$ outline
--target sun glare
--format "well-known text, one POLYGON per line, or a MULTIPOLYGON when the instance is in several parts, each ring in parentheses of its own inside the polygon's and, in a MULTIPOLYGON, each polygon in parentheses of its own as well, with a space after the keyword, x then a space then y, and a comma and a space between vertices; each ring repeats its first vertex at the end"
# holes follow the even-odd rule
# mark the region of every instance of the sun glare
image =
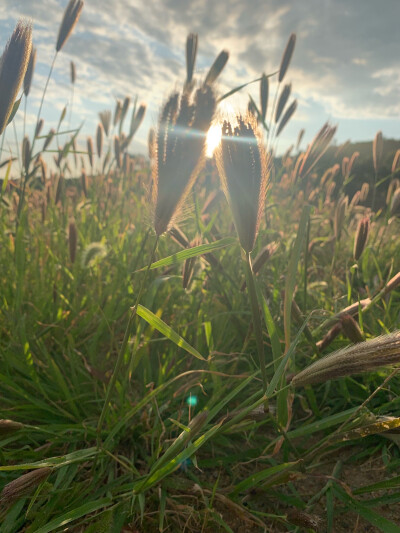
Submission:
POLYGON ((209 129, 207 134, 206 141, 206 156, 211 159, 215 150, 218 146, 220 144, 221 140, 222 133, 220 124, 213 124, 209 129))

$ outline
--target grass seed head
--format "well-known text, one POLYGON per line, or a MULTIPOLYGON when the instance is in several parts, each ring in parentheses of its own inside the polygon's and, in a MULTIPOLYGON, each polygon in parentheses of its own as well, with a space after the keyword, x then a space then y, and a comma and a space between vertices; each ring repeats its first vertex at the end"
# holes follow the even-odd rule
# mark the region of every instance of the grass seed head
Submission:
POLYGON ((99 123, 97 127, 96 136, 96 145, 98 157, 101 158, 102 153, 103 139, 103 127, 101 123, 99 123))
POLYGON ((224 50, 219 54, 210 68, 205 80, 204 85, 212 85, 221 73, 225 66, 229 58, 229 52, 224 50))
POLYGON ((30 142, 28 136, 25 136, 23 140, 22 147, 22 159, 25 170, 25 172, 28 172, 29 167, 30 163, 31 152, 30 147, 30 142))
POLYGON ((99 117, 104 129, 106 136, 110 135, 109 134, 110 127, 111 121, 111 111, 107 110, 106 110, 99 113, 99 117))
POLYGON ((397 188, 394 192, 392 198, 390 209, 390 216, 399 216, 400 214, 400 188, 397 188))
POLYGON ((152 148, 154 152, 154 164, 152 168, 153 184, 154 226, 156 234, 160 235, 167 231, 173 221, 179 213, 182 206, 204 164, 204 158, 206 134, 211 124, 216 105, 216 98, 213 90, 208 84, 196 90, 192 101, 188 94, 173 93, 164 105, 161 111, 157 132, 152 148))
POLYGON ((71 84, 74 85, 76 80, 76 70, 75 63, 72 61, 70 61, 70 74, 71 84))
POLYGON ((294 51, 296 40, 296 34, 292 33, 290 36, 283 55, 280 66, 278 79, 279 83, 282 81, 287 71, 294 51))
POLYGON ((24 78, 23 87, 24 85, 24 92, 26 98, 29 94, 32 82, 34 70, 35 69, 36 57, 36 48, 32 47, 30 55, 26 72, 24 78))
POLYGON ((364 250, 367 243, 368 238, 370 229, 370 216, 366 216, 360 220, 357 229, 355 236, 353 255, 355 262, 359 260, 364 250))
POLYGON ((90 166, 93 167, 93 142, 91 137, 88 137, 87 140, 87 150, 90 166))
POLYGON ((392 165, 391 172, 394 173, 399 169, 400 161, 400 149, 398 149, 395 154, 392 165))
POLYGON ((18 431, 24 427, 21 423, 6 419, 0 419, 0 436, 2 436, 14 433, 18 431))
POLYGON ((60 51, 71 34, 80 17, 82 9, 84 4, 83 0, 70 0, 65 10, 63 18, 60 26, 57 40, 56 45, 56 51, 59 52, 60 51))
POLYGON ((379 368, 395 365, 400 363, 400 330, 390 334, 380 336, 372 340, 364 341, 329 354, 314 363, 296 375, 291 382, 295 387, 304 385, 324 382, 346 376, 356 374, 372 371, 379 368))
POLYGON ((383 141, 382 132, 378 131, 374 139, 373 144, 373 164, 375 172, 376 173, 378 173, 382 158, 383 152, 383 141))
POLYGON ((198 43, 198 35, 192 33, 188 35, 186 45, 186 66, 187 72, 186 85, 189 86, 192 82, 197 53, 198 43))
POLYGON ((24 474, 16 479, 5 485, 0 495, 0 504, 8 507, 15 501, 30 494, 35 488, 45 481, 52 471, 53 470, 47 467, 45 468, 40 468, 24 474))
POLYGON ((288 123, 294 114, 297 108, 297 100, 294 100, 291 104, 287 109, 282 118, 277 129, 276 136, 277 137, 279 136, 282 131, 288 123))
POLYGON ((32 48, 32 28, 31 24, 23 21, 19 21, 16 26, 8 42, 0 59, 0 134, 3 132, 7 124, 20 88, 23 82, 31 54, 32 48))
POLYGON ((220 146, 216 149, 216 157, 217 165, 224 191, 231 209, 236 229, 238 233, 241 246, 247 252, 251 252, 254 246, 264 207, 269 174, 267 155, 262 144, 260 133, 254 116, 249 114, 244 117, 236 116, 237 126, 226 119, 222 127, 222 138, 220 146))
POLYGON ((269 79, 264 73, 261 78, 260 85, 260 103, 261 117, 264 122, 266 118, 267 109, 268 105, 269 89, 269 79))
POLYGON ((291 90, 291 84, 286 84, 283 88, 279 97, 276 109, 275 118, 275 123, 278 123, 283 111, 290 96, 291 90))
POLYGON ((135 134, 140 126, 144 118, 146 110, 146 106, 145 104, 141 104, 136 112, 135 113, 135 109, 132 113, 131 123, 130 125, 129 138, 132 139, 135 134))

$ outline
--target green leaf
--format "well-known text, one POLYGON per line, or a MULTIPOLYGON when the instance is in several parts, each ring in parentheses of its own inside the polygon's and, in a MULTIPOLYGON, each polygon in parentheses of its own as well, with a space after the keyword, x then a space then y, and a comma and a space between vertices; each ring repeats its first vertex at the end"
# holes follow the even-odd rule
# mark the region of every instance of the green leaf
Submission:
POLYGON ((17 100, 14 102, 13 107, 7 122, 7 125, 11 123, 18 110, 22 99, 22 94, 21 97, 17 100))
POLYGON ((353 510, 374 526, 384 533, 399 533, 399 526, 384 517, 369 507, 361 503, 347 493, 343 488, 336 484, 332 486, 336 495, 341 501, 345 503, 353 510))
POLYGON ((84 516, 107 506, 111 505, 112 501, 110 498, 105 498, 87 503, 56 518, 52 520, 46 525, 38 529, 35 533, 49 533, 62 526, 64 528, 67 524, 84 516))
MULTIPOLYGON (((154 269, 168 266, 181 263, 190 258, 195 257, 206 254, 213 251, 233 244, 237 244, 237 239, 232 237, 227 237, 209 244, 204 244, 184 250, 153 263, 150 267, 151 270, 154 269)), ((142 269, 135 271, 138 272, 144 271, 148 267, 143 267, 142 269)))
POLYGON ((169 326, 163 321, 149 310, 141 305, 139 304, 137 308, 137 314, 166 337, 180 347, 195 357, 203 361, 207 360, 194 348, 169 326))
POLYGON ((236 485, 234 490, 231 493, 231 495, 236 495, 242 492, 246 491, 259 484, 265 481, 269 478, 276 475, 286 471, 298 470, 301 461, 300 460, 288 463, 284 463, 276 465, 260 471, 248 477, 236 485))

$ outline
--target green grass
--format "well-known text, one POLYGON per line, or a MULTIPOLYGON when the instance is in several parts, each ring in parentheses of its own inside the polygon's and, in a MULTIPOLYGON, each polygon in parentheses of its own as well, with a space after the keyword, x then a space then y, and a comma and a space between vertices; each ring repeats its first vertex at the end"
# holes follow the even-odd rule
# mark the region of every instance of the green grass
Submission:
MULTIPOLYGON (((373 301, 357 318, 367 340, 399 328, 400 298, 398 291, 382 294, 387 281, 400 271, 399 221, 382 202, 371 216, 372 224, 367 246, 356 265, 352 257, 357 221, 369 211, 368 203, 348 206, 339 239, 334 238, 334 214, 346 184, 339 171, 334 192, 329 196, 331 178, 324 182, 322 168, 316 166, 308 176, 291 179, 298 155, 277 161, 253 257, 267 244, 275 241, 279 246, 255 278, 252 306, 247 293, 240 290, 246 274, 228 206, 222 194, 204 209, 220 184, 214 161, 210 160, 199 177, 187 204, 194 207, 180 225, 190 243, 198 236, 200 245, 184 249, 168 234, 159 237, 150 269, 146 269, 157 241, 149 224, 149 205, 146 189, 150 186, 151 170, 144 158, 136 157, 136 171, 118 168, 111 151, 106 171, 89 177, 87 197, 82 189, 80 164, 74 162, 72 141, 59 131, 66 144, 56 173, 43 184, 38 171, 26 178, 26 190, 22 193, 17 180, 3 183, 0 221, 0 418, 22 423, 22 428, 8 432, 0 427, 0 488, 27 472, 46 467, 51 469, 49 477, 7 502, 0 501, 0 533, 68 531, 194 531, 346 531, 343 516, 354 526, 359 518, 382 532, 399 531, 400 514, 389 514, 386 507, 400 500, 398 432, 400 412, 400 382, 392 368, 294 390, 289 377, 319 357, 317 346, 341 310, 368 297, 373 301), (258 356, 260 347, 251 323, 256 312, 260 314, 267 380, 264 394, 258 356), (72 220, 77 230, 76 260, 72 262, 67 235, 72 220), (194 274, 187 289, 182 288, 182 272, 189 265, 194 274), (394 417, 385 436, 381 416, 394 417), (291 312, 293 298, 301 310, 300 318, 291 312), (367 480, 358 472, 368 471, 367 480)), ((341 332, 322 353, 349 345, 350 341, 341 332)), ((352 181, 357 182, 357 161, 352 181)), ((397 173, 386 176, 389 183, 397 173)))

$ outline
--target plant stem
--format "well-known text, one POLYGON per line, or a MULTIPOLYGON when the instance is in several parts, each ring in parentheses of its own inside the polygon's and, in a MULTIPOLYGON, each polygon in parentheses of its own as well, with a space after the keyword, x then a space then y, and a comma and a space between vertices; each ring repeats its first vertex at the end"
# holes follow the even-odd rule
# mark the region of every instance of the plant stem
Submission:
POLYGON ((246 274, 246 278, 253 319, 253 324, 257 347, 259 362, 263 385, 263 392, 265 393, 268 385, 266 369, 261 320, 254 278, 254 274, 251 263, 250 253, 246 252, 245 260, 246 274))
POLYGON ((105 417, 107 413, 110 404, 111 396, 114 390, 118 376, 122 367, 126 350, 128 343, 132 326, 136 315, 137 307, 140 301, 151 265, 156 251, 159 240, 159 236, 157 236, 150 258, 149 262, 139 289, 135 304, 131 309, 129 318, 122 343, 118 355, 114 370, 107 388, 106 395, 104 403, 97 427, 97 447, 99 448, 101 444, 101 432, 105 417))

